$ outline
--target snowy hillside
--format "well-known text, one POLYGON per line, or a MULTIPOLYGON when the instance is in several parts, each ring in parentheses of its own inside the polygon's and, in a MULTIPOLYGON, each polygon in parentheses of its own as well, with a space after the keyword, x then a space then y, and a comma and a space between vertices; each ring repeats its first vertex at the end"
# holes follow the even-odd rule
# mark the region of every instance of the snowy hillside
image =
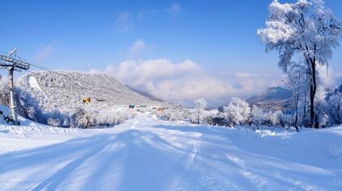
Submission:
POLYGON ((18 90, 18 110, 22 115, 34 120, 47 124, 58 126, 68 126, 73 122, 72 115, 77 114, 88 115, 98 122, 91 122, 97 124, 101 123, 106 124, 113 124, 112 116, 117 116, 117 109, 127 109, 130 104, 138 106, 163 106, 168 104, 162 102, 153 100, 149 98, 131 90, 114 79, 104 74, 94 74, 82 72, 68 72, 64 71, 52 72, 40 71, 42 72, 34 72, 24 76, 18 80, 17 84, 18 90), (84 103, 82 98, 90 98, 90 103, 84 103))
POLYGON ((48 127, 42 127, 36 124, 20 127, 0 125, 0 180, 1 190, 141 190, 263 190, 307 190, 314 191, 318 190, 337 191, 342 189, 342 127, 318 130, 308 129, 298 133, 281 130, 260 130, 254 131, 242 128, 237 129, 191 125, 183 122, 173 123, 150 118, 140 113, 136 119, 129 120, 114 128, 85 130, 48 127))

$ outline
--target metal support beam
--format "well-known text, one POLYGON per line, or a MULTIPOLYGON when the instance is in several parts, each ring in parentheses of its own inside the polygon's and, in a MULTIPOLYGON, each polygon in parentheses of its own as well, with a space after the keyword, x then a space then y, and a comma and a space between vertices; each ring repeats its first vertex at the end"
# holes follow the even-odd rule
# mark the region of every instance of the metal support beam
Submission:
POLYGON ((9 91, 10 97, 10 118, 14 125, 19 125, 19 123, 16 112, 15 108, 14 89, 14 71, 15 71, 19 72, 23 70, 27 70, 30 68, 30 64, 22 60, 18 59, 16 55, 17 49, 12 50, 8 55, 1 55, 0 53, 0 69, 5 69, 9 70, 10 88, 10 93, 9 91))
POLYGON ((18 121, 15 109, 14 96, 14 78, 13 80, 14 67, 11 67, 9 70, 10 88, 9 86, 10 96, 10 109, 11 117, 14 123, 14 125, 17 125, 18 123, 18 121))

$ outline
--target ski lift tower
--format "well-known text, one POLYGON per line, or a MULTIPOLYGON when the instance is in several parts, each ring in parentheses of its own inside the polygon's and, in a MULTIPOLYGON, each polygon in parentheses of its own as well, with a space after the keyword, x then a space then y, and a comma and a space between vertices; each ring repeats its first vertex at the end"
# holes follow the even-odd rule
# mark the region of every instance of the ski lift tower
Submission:
POLYGON ((20 125, 16 114, 14 100, 14 82, 13 77, 14 71, 19 72, 21 72, 23 70, 27 70, 30 68, 30 64, 26 62, 21 59, 17 58, 16 54, 17 50, 18 49, 15 49, 8 54, 9 55, 4 55, 0 54, 0 69, 6 69, 9 71, 10 87, 10 118, 14 125, 20 125))

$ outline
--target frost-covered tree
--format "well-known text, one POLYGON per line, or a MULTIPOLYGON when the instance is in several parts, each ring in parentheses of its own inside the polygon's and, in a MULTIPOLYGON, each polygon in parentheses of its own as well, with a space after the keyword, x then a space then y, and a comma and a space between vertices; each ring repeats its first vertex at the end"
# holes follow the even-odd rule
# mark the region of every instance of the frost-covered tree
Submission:
POLYGON ((88 128, 92 126, 95 126, 96 122, 95 116, 94 113, 92 113, 88 112, 81 108, 77 108, 75 112, 71 117, 72 119, 72 127, 88 128))
POLYGON ((254 105, 253 105, 251 109, 251 124, 254 125, 259 126, 264 124, 267 119, 266 118, 265 112, 260 108, 254 105))
POLYGON ((282 114, 282 112, 280 111, 265 111, 264 109, 257 106, 253 105, 251 111, 250 120, 251 118, 251 124, 258 126, 264 125, 271 126, 279 125, 280 123, 280 118, 282 114))
POLYGON ((201 118, 202 110, 206 108, 207 104, 208 104, 206 100, 202 98, 195 100, 195 103, 197 111, 197 123, 200 124, 201 122, 201 118))
POLYGON ((195 100, 195 102, 196 108, 200 109, 204 109, 207 105, 208 104, 206 100, 202 98, 195 100))
POLYGON ((239 125, 239 124, 243 124, 247 123, 247 122, 250 117, 251 110, 249 104, 245 101, 239 98, 232 98, 232 100, 228 105, 224 107, 224 112, 226 116, 226 117, 231 123, 239 125))
POLYGON ((9 79, 7 78, 0 78, 0 104, 2 104, 8 106, 9 106, 9 79))
POLYGON ((342 122, 342 85, 339 87, 327 97, 327 109, 332 120, 332 123, 337 124, 341 124, 342 122))
POLYGON ((307 70, 306 69, 305 65, 299 64, 292 64, 292 65, 288 71, 287 76, 287 80, 286 84, 289 89, 292 93, 292 108, 294 111, 294 123, 293 125, 297 128, 303 124, 307 115, 306 114, 308 104, 307 103, 308 101, 307 96, 309 89, 309 85, 308 81, 309 77, 308 75, 309 74, 302 72, 307 70))
POLYGON ((266 44, 266 50, 278 50, 280 58, 279 65, 286 74, 289 67, 294 63, 293 59, 301 59, 308 69, 302 72, 309 74, 309 89, 308 93, 309 101, 310 123, 310 127, 318 127, 315 110, 315 99, 317 88, 317 68, 321 65, 327 65, 329 60, 332 56, 332 49, 338 46, 338 41, 342 34, 342 25, 340 21, 336 19, 332 11, 326 7, 323 0, 299 0, 294 3, 281 3, 277 0, 273 0, 269 7, 270 16, 266 22, 266 27, 257 31, 258 34, 266 44))

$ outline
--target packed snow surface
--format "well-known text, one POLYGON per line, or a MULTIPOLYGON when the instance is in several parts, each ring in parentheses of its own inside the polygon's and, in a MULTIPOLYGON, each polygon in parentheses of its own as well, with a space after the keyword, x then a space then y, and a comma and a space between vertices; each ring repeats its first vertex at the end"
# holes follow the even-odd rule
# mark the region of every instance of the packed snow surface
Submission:
POLYGON ((182 122, 167 122, 147 117, 143 114, 116 127, 105 129, 72 129, 44 126, 28 121, 21 127, 0 125, 0 190, 150 190, 303 190, 342 190, 342 127, 319 130, 304 130, 298 133, 281 130, 259 130, 255 131, 244 128, 229 128, 192 125, 182 122))
POLYGON ((28 80, 29 84, 30 87, 33 88, 37 89, 38 90, 44 95, 46 99, 49 99, 44 92, 40 87, 35 77, 33 76, 29 76, 28 80))

